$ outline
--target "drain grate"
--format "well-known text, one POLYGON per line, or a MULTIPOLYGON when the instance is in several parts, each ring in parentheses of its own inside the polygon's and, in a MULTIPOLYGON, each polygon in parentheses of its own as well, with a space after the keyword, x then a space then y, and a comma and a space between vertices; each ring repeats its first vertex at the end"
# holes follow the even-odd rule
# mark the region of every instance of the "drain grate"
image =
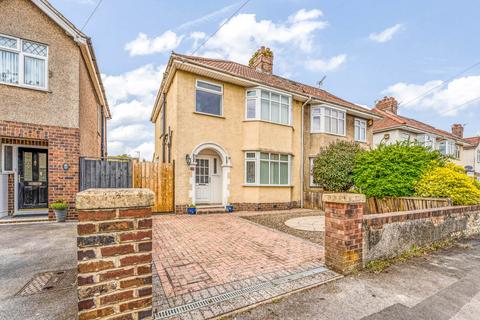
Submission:
POLYGON ((40 293, 43 293, 59 289, 67 288, 73 286, 75 283, 76 269, 65 270, 51 271, 39 273, 34 276, 16 295, 19 296, 27 296, 40 293))
POLYGON ((321 267, 320 267, 278 278, 271 281, 264 282, 243 288, 218 295, 176 307, 163 310, 155 314, 154 319, 156 320, 163 319, 204 307, 212 304, 217 303, 235 298, 245 294, 252 293, 264 289, 274 287, 281 284, 300 279, 301 278, 315 275, 327 271, 328 269, 321 267))

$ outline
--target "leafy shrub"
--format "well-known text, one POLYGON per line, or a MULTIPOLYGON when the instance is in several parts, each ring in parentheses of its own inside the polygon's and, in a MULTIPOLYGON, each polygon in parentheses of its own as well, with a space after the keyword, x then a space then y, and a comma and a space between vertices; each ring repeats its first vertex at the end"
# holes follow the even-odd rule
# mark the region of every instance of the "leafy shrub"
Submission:
POLYGON ((67 202, 63 200, 59 200, 50 204, 50 208, 54 210, 64 210, 68 209, 69 206, 67 202))
POLYGON ((388 196, 412 196, 415 192, 414 185, 422 176, 426 171, 445 163, 445 158, 437 151, 432 151, 427 148, 407 142, 388 145, 380 145, 377 149, 357 154, 355 163, 354 174, 354 181, 357 188, 368 197, 375 197, 382 198, 388 196))
POLYGON ((474 179, 466 175, 462 167, 455 165, 449 162, 446 166, 434 168, 434 169, 425 173, 421 179, 416 185, 416 192, 418 196, 429 197, 450 198, 455 205, 471 205, 480 203, 480 189, 474 179))
POLYGON ((337 192, 349 190, 353 185, 353 174, 352 174, 355 163, 355 158, 358 153, 361 153, 362 149, 359 144, 351 142, 344 142, 343 141, 334 143, 322 148, 314 161, 313 175, 315 183, 329 191, 335 191, 337 192))

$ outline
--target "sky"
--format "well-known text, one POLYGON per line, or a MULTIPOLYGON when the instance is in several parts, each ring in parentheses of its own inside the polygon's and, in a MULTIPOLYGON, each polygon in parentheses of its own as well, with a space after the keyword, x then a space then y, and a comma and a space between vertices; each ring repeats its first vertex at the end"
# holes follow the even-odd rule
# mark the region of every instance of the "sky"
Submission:
MULTIPOLYGON (((395 96, 400 103, 399 114, 419 120, 448 131, 453 123, 465 124, 465 136, 480 135, 480 32, 478 0, 425 0, 421 1, 341 0, 320 1, 306 0, 250 0, 233 18, 225 22, 245 1, 231 0, 175 1, 155 0, 103 0, 83 31, 92 38, 113 117, 108 126, 108 155, 129 154, 150 160, 154 149, 154 128, 149 119, 166 64, 171 52, 190 54, 224 23, 219 32, 197 51, 196 55, 227 59, 246 64, 256 49, 263 45, 271 48, 274 53, 274 74, 315 86, 322 77, 326 76, 322 88, 344 99, 370 108, 384 96, 395 96)), ((49 0, 53 5, 78 27, 82 28, 99 0, 49 0)))

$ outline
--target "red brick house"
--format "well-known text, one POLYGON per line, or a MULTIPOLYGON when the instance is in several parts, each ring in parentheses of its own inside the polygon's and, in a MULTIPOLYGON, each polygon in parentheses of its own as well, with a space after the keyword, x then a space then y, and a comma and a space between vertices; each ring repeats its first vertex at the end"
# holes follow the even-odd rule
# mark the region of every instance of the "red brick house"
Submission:
POLYGON ((0 4, 0 215, 48 214, 48 204, 62 198, 70 203, 69 218, 75 218, 74 197, 79 187, 79 156, 100 157, 107 155, 106 134, 106 120, 111 118, 94 52, 90 39, 73 25, 45 0, 2 0, 0 4))

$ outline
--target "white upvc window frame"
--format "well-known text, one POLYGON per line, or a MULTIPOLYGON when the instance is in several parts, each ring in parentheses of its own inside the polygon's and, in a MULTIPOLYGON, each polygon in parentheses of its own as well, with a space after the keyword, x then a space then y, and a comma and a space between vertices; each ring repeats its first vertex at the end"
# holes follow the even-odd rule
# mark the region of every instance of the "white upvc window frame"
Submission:
POLYGON ((195 84, 195 113, 196 113, 217 117, 223 117, 224 115, 224 104, 223 100, 224 98, 224 89, 223 84, 209 81, 208 80, 200 79, 196 79, 195 84), (216 114, 199 111, 197 109, 197 101, 196 96, 197 90, 215 94, 220 95, 221 99, 220 100, 220 111, 221 111, 219 115, 216 114), (211 85, 219 87, 220 87, 221 92, 197 86, 199 82, 202 82, 211 85))
MULTIPOLYGON (((347 129, 346 126, 347 122, 346 120, 347 116, 347 112, 345 109, 325 104, 319 105, 312 105, 310 112, 310 133, 323 133, 345 137, 347 129), (343 135, 337 132, 327 131, 326 129, 325 122, 327 117, 326 115, 326 109, 334 110, 343 114, 343 135), (319 124, 319 128, 314 128, 314 118, 319 118, 320 120, 319 124), (318 109, 318 114, 317 112, 318 109)), ((342 120, 337 117, 337 121, 342 120)), ((332 118, 330 116, 327 118, 332 118)), ((337 127, 338 129, 338 124, 337 127)))
POLYGON ((455 159, 460 159, 460 148, 454 141, 448 140, 444 140, 439 143, 439 151, 444 155, 453 157, 455 159), (440 145, 443 145, 441 144, 445 143, 445 153, 442 153, 440 150, 440 145))
POLYGON ((49 85, 48 81, 49 59, 49 45, 36 41, 24 39, 3 34, 0 33, 0 36, 17 40, 17 48, 12 48, 0 46, 0 50, 14 53, 18 54, 19 59, 18 64, 18 83, 0 82, 0 84, 22 87, 38 90, 44 91, 48 91, 49 85), (44 81, 45 85, 44 87, 27 84, 25 84, 25 57, 29 57, 42 60, 45 62, 44 81), (45 46, 47 51, 46 57, 29 53, 23 51, 23 43, 24 41, 37 43, 45 46))
POLYGON ((245 121, 261 121, 287 126, 292 126, 293 120, 292 110, 293 100, 291 95, 284 92, 279 91, 275 90, 265 87, 257 87, 253 88, 245 89, 245 121), (262 91, 269 92, 270 97, 269 100, 269 119, 262 119, 261 114, 261 105, 262 97, 261 95, 262 91), (280 95, 279 106, 279 122, 272 121, 272 110, 271 106, 272 102, 271 93, 280 95), (282 97, 283 97, 288 99, 288 117, 287 115, 288 123, 281 123, 282 116, 281 118, 282 103, 282 97), (248 117, 248 100, 255 100, 255 117, 248 117), (248 92, 255 92, 255 96, 248 97, 248 92))
POLYGON ((480 148, 478 148, 476 152, 476 158, 477 156, 476 162, 479 163, 480 163, 480 148))
POLYGON ((314 162, 316 158, 317 157, 310 157, 309 160, 309 165, 310 165, 309 169, 309 173, 310 187, 318 188, 321 187, 320 185, 315 183, 314 180, 313 172, 314 166, 314 162))
POLYGON ((354 140, 360 142, 367 142, 367 120, 359 118, 355 118, 354 121, 354 140), (361 130, 364 130, 364 139, 361 139, 361 130), (357 136, 357 128, 358 126, 359 130, 360 137, 357 136))
MULTIPOLYGON (((292 161, 292 155, 283 153, 270 152, 256 151, 250 150, 252 151, 244 151, 244 186, 273 187, 291 187, 292 161), (278 155, 279 157, 278 163, 287 163, 288 172, 287 175, 287 184, 271 184, 273 183, 265 184, 260 182, 260 165, 261 161, 266 161, 263 159, 261 159, 260 154, 265 153, 269 154, 269 159, 273 153, 273 155, 278 155), (255 161, 255 182, 247 182, 247 162, 252 162, 255 161), (255 158, 247 158, 247 154, 255 154, 255 158), (288 161, 281 160, 281 156, 288 156, 288 161)), ((271 178, 271 172, 269 166, 269 183, 271 178)), ((279 182, 280 180, 280 172, 279 173, 279 182)), ((272 159, 267 161, 272 162, 272 159)), ((280 164, 278 169, 280 170, 280 164)))
POLYGON ((432 135, 426 133, 424 134, 417 135, 417 143, 422 146, 431 148, 433 151, 435 148, 435 142, 436 138, 432 135))

